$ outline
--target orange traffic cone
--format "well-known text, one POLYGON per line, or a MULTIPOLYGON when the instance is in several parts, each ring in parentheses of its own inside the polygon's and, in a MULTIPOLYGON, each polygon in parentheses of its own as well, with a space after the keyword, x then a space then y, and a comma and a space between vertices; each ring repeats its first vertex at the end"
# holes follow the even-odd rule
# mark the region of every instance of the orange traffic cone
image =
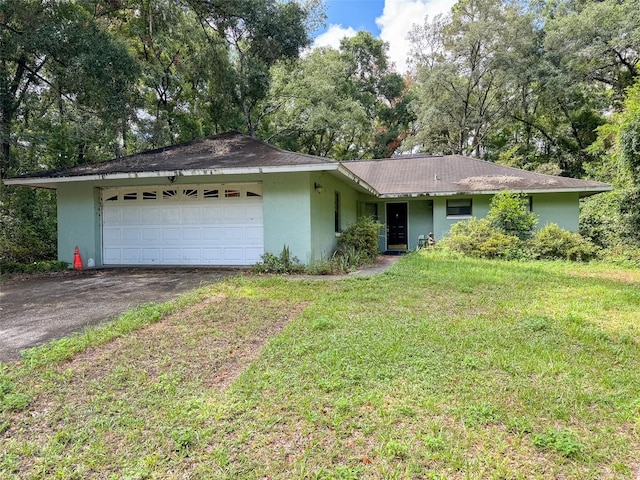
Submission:
POLYGON ((80 252, 77 246, 76 245, 74 252, 74 259, 73 266, 74 270, 82 270, 83 268, 82 258, 81 257, 80 252))

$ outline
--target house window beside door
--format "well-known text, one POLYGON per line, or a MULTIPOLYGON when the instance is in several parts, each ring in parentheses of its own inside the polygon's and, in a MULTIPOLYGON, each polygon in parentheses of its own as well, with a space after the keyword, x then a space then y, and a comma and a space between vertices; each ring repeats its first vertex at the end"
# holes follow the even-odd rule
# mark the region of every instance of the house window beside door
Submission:
POLYGON ((446 201, 446 212, 447 218, 453 217, 451 218, 472 217, 472 199, 451 199, 446 201))
POLYGON ((335 199, 334 220, 335 232, 337 233, 341 232, 341 204, 340 193, 336 191, 335 194, 335 199))

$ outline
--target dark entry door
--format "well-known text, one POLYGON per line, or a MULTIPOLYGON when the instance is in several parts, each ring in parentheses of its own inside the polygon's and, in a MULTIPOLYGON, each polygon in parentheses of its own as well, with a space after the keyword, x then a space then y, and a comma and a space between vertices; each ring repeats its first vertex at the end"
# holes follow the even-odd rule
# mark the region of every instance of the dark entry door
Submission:
POLYGON ((387 250, 408 250, 407 221, 407 203, 388 203, 387 206, 386 220, 387 228, 387 250))

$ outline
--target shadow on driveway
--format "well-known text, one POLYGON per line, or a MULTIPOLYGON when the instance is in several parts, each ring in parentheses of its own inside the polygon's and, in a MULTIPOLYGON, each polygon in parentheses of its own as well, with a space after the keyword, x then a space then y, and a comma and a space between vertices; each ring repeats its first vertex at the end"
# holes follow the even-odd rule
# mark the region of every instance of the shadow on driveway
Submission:
POLYGON ((20 360, 20 350, 32 347, 82 331, 85 327, 105 323, 130 309, 149 302, 162 302, 172 299, 189 290, 219 281, 225 277, 239 274, 239 269, 210 269, 206 268, 190 269, 160 269, 111 269, 61 272, 50 276, 30 276, 16 277, 0 284, 0 363, 20 360))

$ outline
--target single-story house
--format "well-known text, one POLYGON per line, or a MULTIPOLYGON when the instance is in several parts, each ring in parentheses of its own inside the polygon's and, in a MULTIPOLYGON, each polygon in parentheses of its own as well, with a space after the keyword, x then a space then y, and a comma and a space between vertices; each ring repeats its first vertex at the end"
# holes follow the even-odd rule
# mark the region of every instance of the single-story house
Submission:
POLYGON ((381 160, 338 162, 325 158, 285 151, 253 138, 233 132, 99 163, 5 179, 5 184, 57 189, 58 253, 60 260, 71 262, 77 245, 85 261, 91 257, 97 265, 248 265, 258 262, 265 251, 277 254, 286 246, 303 263, 331 255, 341 231, 362 215, 371 215, 384 225, 379 237, 380 251, 404 251, 414 249, 420 237, 432 232, 437 240, 446 235, 453 222, 487 215, 492 195, 505 189, 526 194, 530 200, 529 207, 539 218, 540 226, 552 222, 573 232, 578 229, 579 198, 612 189, 605 183, 539 174, 457 155, 445 156, 413 155, 381 160))

